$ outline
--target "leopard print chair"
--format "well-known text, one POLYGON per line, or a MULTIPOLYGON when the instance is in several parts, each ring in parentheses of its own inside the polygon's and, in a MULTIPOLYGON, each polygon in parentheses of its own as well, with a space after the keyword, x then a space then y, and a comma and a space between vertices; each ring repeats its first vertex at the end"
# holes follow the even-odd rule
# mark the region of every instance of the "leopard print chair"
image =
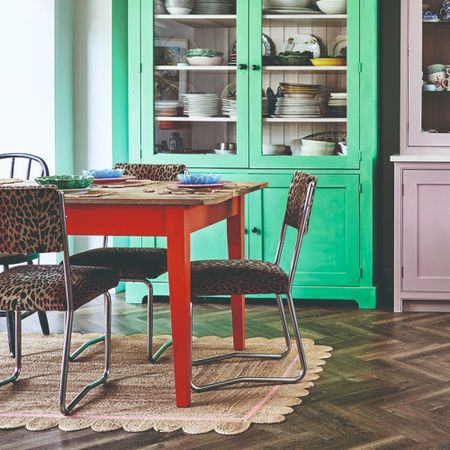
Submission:
POLYGON ((217 362, 232 358, 259 358, 277 360, 284 358, 290 351, 292 346, 283 302, 281 295, 286 296, 291 319, 293 325, 296 344, 301 364, 301 369, 298 375, 290 377, 240 377, 200 386, 192 382, 192 388, 197 391, 205 391, 244 382, 257 382, 278 384, 285 383, 296 383, 306 375, 307 367, 291 291, 302 241, 304 236, 307 232, 317 178, 306 173, 296 172, 293 177, 288 196, 286 210, 277 252, 274 263, 250 260, 221 260, 195 261, 191 263, 191 289, 192 297, 197 297, 240 294, 275 294, 277 300, 286 346, 284 351, 280 354, 251 354, 244 352, 236 352, 195 361, 192 365, 198 365, 217 362), (286 233, 288 227, 294 228, 297 232, 297 237, 293 252, 290 272, 286 273, 280 266, 286 233))
POLYGON ((16 381, 21 371, 21 312, 48 311, 60 311, 65 313, 64 328, 64 344, 60 391, 60 411, 67 416, 84 396, 94 387, 105 382, 109 375, 111 348, 111 314, 109 290, 118 285, 118 274, 110 268, 74 267, 70 265, 66 232, 63 194, 53 188, 39 187, 0 187, 0 252, 6 255, 17 254, 52 253, 63 252, 63 265, 26 265, 14 267, 0 274, 0 311, 15 312, 15 356, 16 366, 13 375, 0 381, 0 386, 16 381), (67 381, 71 338, 74 312, 98 296, 104 294, 105 310, 106 337, 105 346, 105 365, 103 375, 93 383, 89 384, 66 406, 67 381))
MULTIPOLYGON (((2 153, 0 156, 0 166, 3 172, 11 178, 16 178, 28 180, 34 176, 49 176, 49 171, 48 166, 44 160, 38 156, 32 154, 22 153, 2 153)), ((22 254, 8 255, 0 254, 0 266, 3 266, 4 271, 8 270, 11 265, 24 264, 31 264, 39 258, 39 254, 22 254)), ((9 351, 13 357, 15 345, 14 340, 14 313, 11 311, 7 313, 2 311, 0 316, 6 316, 8 336, 9 351)), ((50 333, 48 319, 45 311, 37 311, 37 313, 43 334, 48 336, 50 333)), ((32 313, 23 313, 22 320, 32 313)))
MULTIPOLYGON (((147 286, 148 292, 147 300, 148 304, 148 339, 147 346, 149 362, 154 362, 171 343, 165 344, 153 354, 153 331, 153 292, 150 280, 158 277, 167 272, 167 249, 151 248, 107 248, 107 239, 105 238, 104 247, 86 251, 72 256, 71 260, 72 264, 77 265, 112 268, 118 272, 120 280, 124 282, 138 282, 143 283, 147 286)), ((119 163, 114 167, 124 169, 124 174, 134 176, 140 180, 165 181, 175 181, 178 174, 183 173, 186 168, 184 165, 164 165, 119 163)), ((73 353, 71 360, 75 359, 88 346, 98 342, 102 339, 97 338, 88 342, 73 353)))

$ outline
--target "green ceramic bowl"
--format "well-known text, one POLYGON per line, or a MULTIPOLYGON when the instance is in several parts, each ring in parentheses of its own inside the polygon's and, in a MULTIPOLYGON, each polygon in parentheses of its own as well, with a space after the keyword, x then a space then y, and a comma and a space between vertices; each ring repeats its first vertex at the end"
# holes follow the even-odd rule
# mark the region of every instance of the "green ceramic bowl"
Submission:
POLYGON ((217 51, 212 49, 208 49, 197 48, 193 49, 189 49, 186 53, 187 58, 188 57, 199 56, 210 57, 223 56, 223 52, 217 51))
POLYGON ((56 186, 57 189, 83 189, 89 187, 92 183, 95 178, 90 176, 68 175, 63 175, 57 176, 39 177, 34 179, 39 185, 44 186, 56 186))

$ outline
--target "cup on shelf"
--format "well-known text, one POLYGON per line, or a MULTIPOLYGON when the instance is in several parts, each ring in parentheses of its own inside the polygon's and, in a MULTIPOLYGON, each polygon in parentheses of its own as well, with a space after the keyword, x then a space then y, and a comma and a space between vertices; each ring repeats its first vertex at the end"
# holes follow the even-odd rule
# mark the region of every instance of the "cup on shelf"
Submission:
POLYGON ((446 72, 443 71, 429 74, 427 78, 428 84, 434 84, 436 88, 437 91, 443 91, 445 88, 442 83, 446 78, 446 72))
POLYGON ((426 92, 435 92, 436 90, 436 86, 433 84, 427 84, 423 85, 423 91, 426 92))
POLYGON ((427 75, 428 75, 440 72, 444 72, 446 67, 446 66, 442 64, 433 64, 426 67, 426 71, 427 75))

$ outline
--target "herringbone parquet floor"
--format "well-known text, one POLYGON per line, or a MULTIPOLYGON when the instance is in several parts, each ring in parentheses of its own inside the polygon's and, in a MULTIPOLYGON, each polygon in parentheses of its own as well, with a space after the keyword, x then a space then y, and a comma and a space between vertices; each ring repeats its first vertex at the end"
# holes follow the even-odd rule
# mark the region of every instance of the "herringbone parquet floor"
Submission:
MULTIPOLYGON (((217 450, 292 449, 409 449, 450 449, 450 315, 425 313, 396 315, 389 312, 359 311, 350 307, 319 306, 310 303, 298 305, 303 335, 335 349, 318 384, 300 407, 282 424, 266 426, 254 425, 247 433, 232 437, 224 437, 213 433, 197 436, 187 436, 181 432, 162 434, 152 431, 140 434, 131 434, 120 431, 102 434, 86 430, 69 433, 53 430, 42 432, 29 432, 25 430, 0 431, 0 448, 5 449, 150 449, 154 448, 175 449, 217 450)), ((194 331, 196 335, 229 335, 229 308, 223 304, 196 305, 194 331)), ((280 333, 274 305, 248 303, 248 336, 276 336, 280 333)), ((114 304, 113 330, 117 333, 145 332, 145 307, 141 305, 126 305, 119 297, 114 304)), ((77 332, 96 332, 100 326, 101 303, 96 302, 79 312, 74 325, 77 332)), ((156 306, 156 334, 168 334, 170 330, 167 304, 161 303, 156 306)), ((62 332, 62 315, 50 315, 51 332, 62 332)), ((25 331, 37 331, 39 327, 35 318, 31 317, 24 322, 25 331)), ((3 319, 0 330, 4 330, 3 319)))

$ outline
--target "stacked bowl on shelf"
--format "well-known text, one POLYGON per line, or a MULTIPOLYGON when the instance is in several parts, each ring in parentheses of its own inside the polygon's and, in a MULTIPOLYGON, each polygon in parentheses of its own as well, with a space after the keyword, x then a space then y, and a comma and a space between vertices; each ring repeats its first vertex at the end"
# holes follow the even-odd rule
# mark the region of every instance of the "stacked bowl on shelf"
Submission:
POLYGON ((328 101, 328 107, 327 109, 329 117, 344 118, 347 116, 347 93, 330 93, 330 97, 328 101))
POLYGON ((184 115, 191 117, 213 117, 218 115, 219 105, 219 97, 215 94, 195 93, 193 94, 184 94, 183 98, 184 106, 184 115))
POLYGON ((155 112, 156 116, 167 117, 174 117, 178 115, 178 109, 179 101, 177 100, 164 100, 160 101, 155 101, 155 112))
POLYGON ((165 7, 170 14, 175 15, 185 15, 190 14, 194 5, 194 0, 165 0, 165 7))
POLYGON ((193 49, 189 49, 186 53, 186 60, 189 65, 196 66, 214 66, 223 64, 223 52, 218 51, 213 49, 199 48, 195 48, 193 49))
POLYGON ((196 0, 191 14, 198 14, 219 15, 234 14, 235 10, 235 0, 196 0))

